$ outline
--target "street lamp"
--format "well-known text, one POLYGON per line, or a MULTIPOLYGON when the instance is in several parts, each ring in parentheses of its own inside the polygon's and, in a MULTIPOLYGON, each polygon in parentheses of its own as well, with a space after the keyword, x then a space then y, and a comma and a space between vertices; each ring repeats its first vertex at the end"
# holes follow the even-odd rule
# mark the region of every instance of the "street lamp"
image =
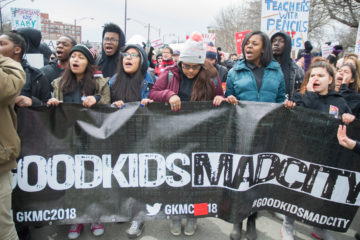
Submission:
MULTIPOLYGON (((77 22, 87 19, 94 20, 94 18, 92 17, 81 17, 83 18, 75 19, 74 20, 74 24, 75 30, 74 37, 77 42, 77 22)), ((80 36, 80 43, 81 41, 81 34, 80 36)))
MULTIPOLYGON (((3 30, 3 26, 2 15, 2 9, 9 4, 17 0, 0 0, 0 30, 2 34, 3 30), (3 5, 2 4, 3 2, 7 2, 3 5)), ((32 3, 35 0, 31 0, 32 3)))
POLYGON ((137 20, 133 18, 128 18, 125 20, 132 20, 142 25, 146 28, 148 28, 148 35, 147 44, 149 48, 150 46, 150 28, 152 28, 159 31, 159 38, 161 33, 160 31, 160 28, 158 28, 151 26, 151 24, 149 23, 147 24, 141 21, 137 20))

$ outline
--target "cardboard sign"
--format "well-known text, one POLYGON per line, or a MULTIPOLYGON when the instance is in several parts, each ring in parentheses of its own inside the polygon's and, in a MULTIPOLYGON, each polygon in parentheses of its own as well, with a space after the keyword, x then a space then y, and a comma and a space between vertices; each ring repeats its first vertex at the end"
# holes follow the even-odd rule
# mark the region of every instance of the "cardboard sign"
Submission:
POLYGON ((267 33, 270 37, 277 32, 286 32, 291 36, 292 40, 292 49, 303 49, 305 41, 307 41, 307 35, 309 23, 310 0, 262 0, 262 7, 261 31, 267 33))

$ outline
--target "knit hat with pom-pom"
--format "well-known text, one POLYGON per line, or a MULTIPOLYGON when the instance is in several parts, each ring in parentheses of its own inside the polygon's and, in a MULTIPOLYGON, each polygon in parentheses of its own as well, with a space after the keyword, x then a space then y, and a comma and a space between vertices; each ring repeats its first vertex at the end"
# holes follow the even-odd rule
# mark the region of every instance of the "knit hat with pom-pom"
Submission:
POLYGON ((212 59, 216 59, 217 57, 217 50, 213 43, 211 42, 210 42, 207 47, 206 56, 206 58, 212 59))
POLYGON ((200 33, 196 32, 195 32, 191 34, 189 38, 185 43, 180 54, 179 60, 180 62, 196 64, 204 64, 206 56, 206 47, 204 44, 203 39, 200 33))

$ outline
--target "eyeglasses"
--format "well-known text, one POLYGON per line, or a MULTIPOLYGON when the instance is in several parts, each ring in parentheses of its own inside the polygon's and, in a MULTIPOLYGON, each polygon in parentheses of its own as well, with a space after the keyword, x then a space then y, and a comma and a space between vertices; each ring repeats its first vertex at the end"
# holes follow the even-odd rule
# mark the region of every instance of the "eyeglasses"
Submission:
POLYGON ((120 54, 124 57, 123 58, 129 57, 133 59, 137 58, 138 56, 139 58, 139 54, 133 53, 128 53, 124 52, 126 53, 122 53, 120 54))
POLYGON ((202 65, 197 64, 199 65, 190 65, 182 63, 182 68, 186 70, 187 70, 191 69, 195 71, 200 69, 202 66, 202 65))
POLYGON ((119 41, 118 39, 112 38, 104 38, 103 40, 104 42, 108 42, 115 43, 119 41))

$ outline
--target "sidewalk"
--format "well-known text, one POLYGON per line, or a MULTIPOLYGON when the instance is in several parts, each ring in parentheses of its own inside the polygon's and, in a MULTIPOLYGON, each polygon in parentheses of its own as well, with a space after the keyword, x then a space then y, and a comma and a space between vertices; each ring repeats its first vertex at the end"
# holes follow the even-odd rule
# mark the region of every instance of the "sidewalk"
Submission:
MULTIPOLYGON (((194 236, 188 237, 182 235, 178 237, 173 236, 169 231, 169 221, 162 221, 146 222, 144 232, 142 236, 137 239, 142 240, 223 240, 228 240, 233 225, 220 219, 214 218, 202 218, 198 220, 198 228, 194 236)), ((258 216, 257 223, 258 240, 277 240, 281 239, 280 236, 281 220, 277 218, 272 214, 267 211, 261 211, 258 216)), ((130 225, 129 223, 116 224, 112 223, 104 223, 105 232, 103 236, 99 237, 92 236, 89 224, 85 225, 85 228, 78 240, 106 240, 121 239, 126 240, 127 237, 125 232, 130 225)), ((47 226, 45 227, 32 229, 32 240, 63 240, 67 239, 67 233, 70 226, 47 226)), ((295 240, 315 240, 311 235, 312 227, 298 222, 295 223, 295 240)), ((347 233, 342 233, 332 232, 332 235, 338 240, 354 240, 355 231, 351 228, 354 226, 358 226, 359 220, 358 214, 347 233)))

